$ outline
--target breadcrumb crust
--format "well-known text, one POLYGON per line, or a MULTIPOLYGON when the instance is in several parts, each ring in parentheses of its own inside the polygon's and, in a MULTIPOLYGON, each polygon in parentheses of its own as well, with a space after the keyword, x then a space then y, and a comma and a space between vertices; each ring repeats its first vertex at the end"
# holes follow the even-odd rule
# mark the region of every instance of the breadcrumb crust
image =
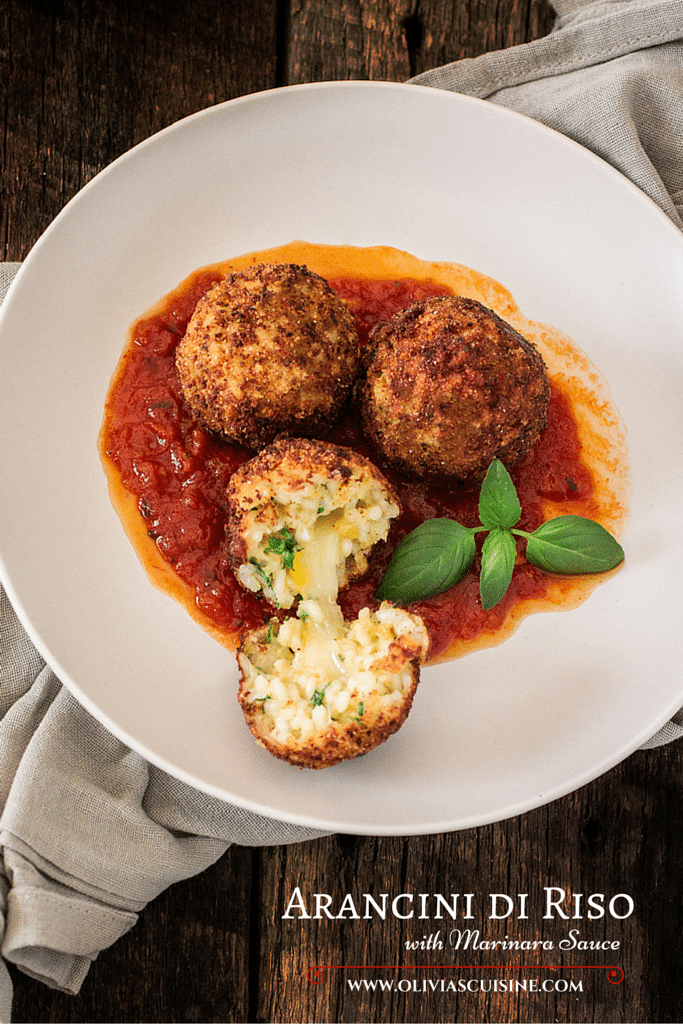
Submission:
POLYGON ((442 483, 450 481, 472 483, 481 479, 492 459, 497 457, 510 467, 535 444, 545 424, 550 388, 542 354, 507 322, 477 301, 461 296, 441 296, 419 301, 377 325, 363 354, 363 374, 358 386, 360 412, 365 435, 384 462, 406 478, 442 483))
POLYGON ((261 263, 230 274, 215 284, 198 302, 176 354, 176 370, 185 399, 206 426, 249 448, 258 449, 284 431, 294 435, 321 436, 329 431, 349 398, 359 367, 358 337, 351 311, 323 278, 301 265, 261 263))

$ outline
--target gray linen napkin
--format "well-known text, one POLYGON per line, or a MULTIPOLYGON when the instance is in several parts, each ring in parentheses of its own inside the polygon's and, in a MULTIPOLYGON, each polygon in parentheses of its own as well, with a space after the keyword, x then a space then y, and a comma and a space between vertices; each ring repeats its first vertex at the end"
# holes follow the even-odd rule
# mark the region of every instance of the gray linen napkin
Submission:
MULTIPOLYGON (((49 985, 76 994, 94 958, 134 925, 141 908, 170 884, 200 872, 217 860, 231 843, 255 846, 289 844, 326 834, 265 818, 205 795, 163 773, 112 736, 82 708, 35 651, 4 592, 0 589, 0 851, 0 942, 3 957, 49 985)), ((12 985, 4 960, 0 962, 0 1022, 10 1021, 12 985)))
MULTIPOLYGON (((0 942, 1 954, 29 974, 57 988, 76 993, 96 955, 132 927, 145 904, 171 883, 199 872, 218 859, 230 843, 264 845, 297 842, 323 835, 254 815, 203 795, 153 767, 106 732, 68 693, 33 648, 4 593, 0 592, 0 942)), ((413 82, 470 94, 519 110, 574 138, 619 168, 655 200, 680 228, 683 192, 683 0, 556 0, 557 23, 547 38, 419 75, 413 82)), ((0 1022, 11 1020, 11 982, 5 966, 0 961, 0 1022)), ((644 746, 655 746, 683 736, 683 718, 679 715, 644 746)), ((0 299, 19 264, 0 264, 0 299)))

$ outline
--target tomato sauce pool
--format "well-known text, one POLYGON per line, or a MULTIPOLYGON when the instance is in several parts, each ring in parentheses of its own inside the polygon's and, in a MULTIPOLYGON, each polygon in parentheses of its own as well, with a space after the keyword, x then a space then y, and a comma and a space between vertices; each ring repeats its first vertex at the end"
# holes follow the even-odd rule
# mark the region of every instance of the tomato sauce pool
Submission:
MULTIPOLYGON (((242 589, 236 581, 228 563, 226 539, 226 489, 231 473, 254 453, 225 441, 202 426, 183 401, 175 373, 174 354, 198 299, 222 274, 208 268, 191 276, 150 314, 138 320, 110 390, 100 448, 126 492, 133 496, 147 535, 184 588, 187 603, 204 626, 233 647, 240 630, 260 625, 273 614, 266 601, 242 589)), ((592 475, 584 459, 570 399, 552 383, 547 426, 534 449, 511 470, 524 512, 519 526, 530 531, 547 518, 548 503, 558 502, 558 510, 592 517, 594 506, 592 475)), ((465 578, 446 593, 410 607, 424 618, 431 637, 430 660, 456 655, 486 637, 490 644, 525 604, 542 601, 551 585, 548 577, 525 561, 520 547, 511 586, 501 602, 489 611, 482 610, 478 589, 478 560, 465 578)), ((445 516, 473 526, 477 521, 478 490, 447 490, 406 482, 390 472, 385 473, 399 493, 402 510, 386 541, 372 552, 368 574, 339 594, 346 618, 355 617, 362 606, 375 606, 374 593, 395 547, 401 538, 426 518, 445 516)), ((349 302, 355 317, 362 344, 375 324, 420 298, 452 291, 441 283, 429 279, 371 280, 346 276, 327 279, 338 294, 349 302)), ((327 440, 353 447, 372 458, 358 431, 357 418, 351 410, 327 440)))

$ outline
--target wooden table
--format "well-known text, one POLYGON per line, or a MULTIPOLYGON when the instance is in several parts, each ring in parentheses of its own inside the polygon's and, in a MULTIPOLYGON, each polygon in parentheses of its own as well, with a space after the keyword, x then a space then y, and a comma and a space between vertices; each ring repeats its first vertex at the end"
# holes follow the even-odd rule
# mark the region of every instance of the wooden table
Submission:
MULTIPOLYGON (((14 970, 16 1021, 680 1021, 683 1017, 679 960, 682 868, 683 743, 635 755, 584 789, 521 817, 464 832, 413 838, 369 838, 341 835, 294 847, 255 849, 233 847, 211 870, 164 893, 144 911, 136 928, 96 960, 78 998, 54 992, 14 970), (286 900, 298 884, 304 893, 389 892, 395 893, 470 892, 486 907, 490 893, 530 893, 527 920, 475 918, 483 937, 561 941, 575 927, 583 937, 621 943, 618 951, 571 953, 564 962, 588 967, 563 973, 519 968, 542 960, 532 952, 515 951, 506 956, 460 951, 462 991, 439 990, 455 973, 423 967, 443 962, 435 952, 406 950, 406 942, 436 936, 432 921, 282 920, 286 900), (589 894, 629 894, 636 908, 630 917, 544 921, 539 902, 544 885, 583 895, 583 912, 589 894), (501 981, 523 980, 540 984, 558 978, 581 982, 583 991, 501 991, 501 981), (401 971, 328 971, 319 985, 310 984, 305 975, 309 965, 396 965, 414 965, 401 971), (393 980, 394 991, 353 989, 348 980, 393 980), (622 984, 613 984, 598 965, 615 964, 625 972, 622 984), (508 963, 508 970, 465 969, 485 962, 508 963), (498 991, 473 991, 473 980, 498 983, 498 991)), ((554 15, 546 0, 208 0, 202 3, 122 0, 5 0, 0 16, 0 55, 3 70, 2 259, 21 260, 66 202, 103 167, 145 137, 195 110, 253 91, 324 79, 403 79, 445 62, 528 41, 550 31, 554 15)), ((611 905, 622 916, 629 905, 623 897, 611 905)), ((445 919, 440 939, 453 931, 445 919)))

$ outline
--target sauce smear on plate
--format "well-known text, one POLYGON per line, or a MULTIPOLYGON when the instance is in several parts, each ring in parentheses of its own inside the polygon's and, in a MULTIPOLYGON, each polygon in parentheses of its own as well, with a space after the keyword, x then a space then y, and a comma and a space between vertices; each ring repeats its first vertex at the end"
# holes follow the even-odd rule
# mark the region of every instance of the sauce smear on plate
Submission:
MULTIPOLYGON (((532 530, 550 516, 571 513, 596 519, 614 532, 625 517, 627 481, 624 431, 603 380, 568 338, 550 328, 524 320, 508 292, 491 279, 456 264, 427 263, 389 248, 363 249, 296 244, 199 269, 134 324, 109 390, 99 447, 114 504, 151 580, 180 600, 203 626, 228 647, 235 647, 240 630, 260 625, 273 613, 269 604, 238 586, 228 563, 225 540, 227 483, 233 471, 254 452, 226 442, 200 425, 182 399, 175 372, 174 353, 200 296, 229 271, 257 262, 301 262, 324 277, 352 307, 362 345, 374 325, 418 299, 445 293, 467 294, 492 308, 542 350, 552 382, 547 425, 538 443, 511 471, 523 509, 520 528, 532 530)), ((532 611, 575 606, 607 575, 579 578, 549 577, 526 562, 520 546, 512 583, 503 600, 491 610, 482 610, 478 589, 478 564, 449 592, 412 606, 423 617, 431 636, 430 660, 459 656, 474 648, 499 643, 532 611)), ((445 515, 470 526, 477 523, 478 488, 446 490, 407 482, 384 470, 399 494, 403 510, 386 543, 376 546, 367 575, 343 591, 339 601, 347 617, 356 617, 361 607, 375 604, 374 593, 396 544, 423 519, 445 515)), ((352 408, 327 439, 374 456, 362 439, 352 408)))

